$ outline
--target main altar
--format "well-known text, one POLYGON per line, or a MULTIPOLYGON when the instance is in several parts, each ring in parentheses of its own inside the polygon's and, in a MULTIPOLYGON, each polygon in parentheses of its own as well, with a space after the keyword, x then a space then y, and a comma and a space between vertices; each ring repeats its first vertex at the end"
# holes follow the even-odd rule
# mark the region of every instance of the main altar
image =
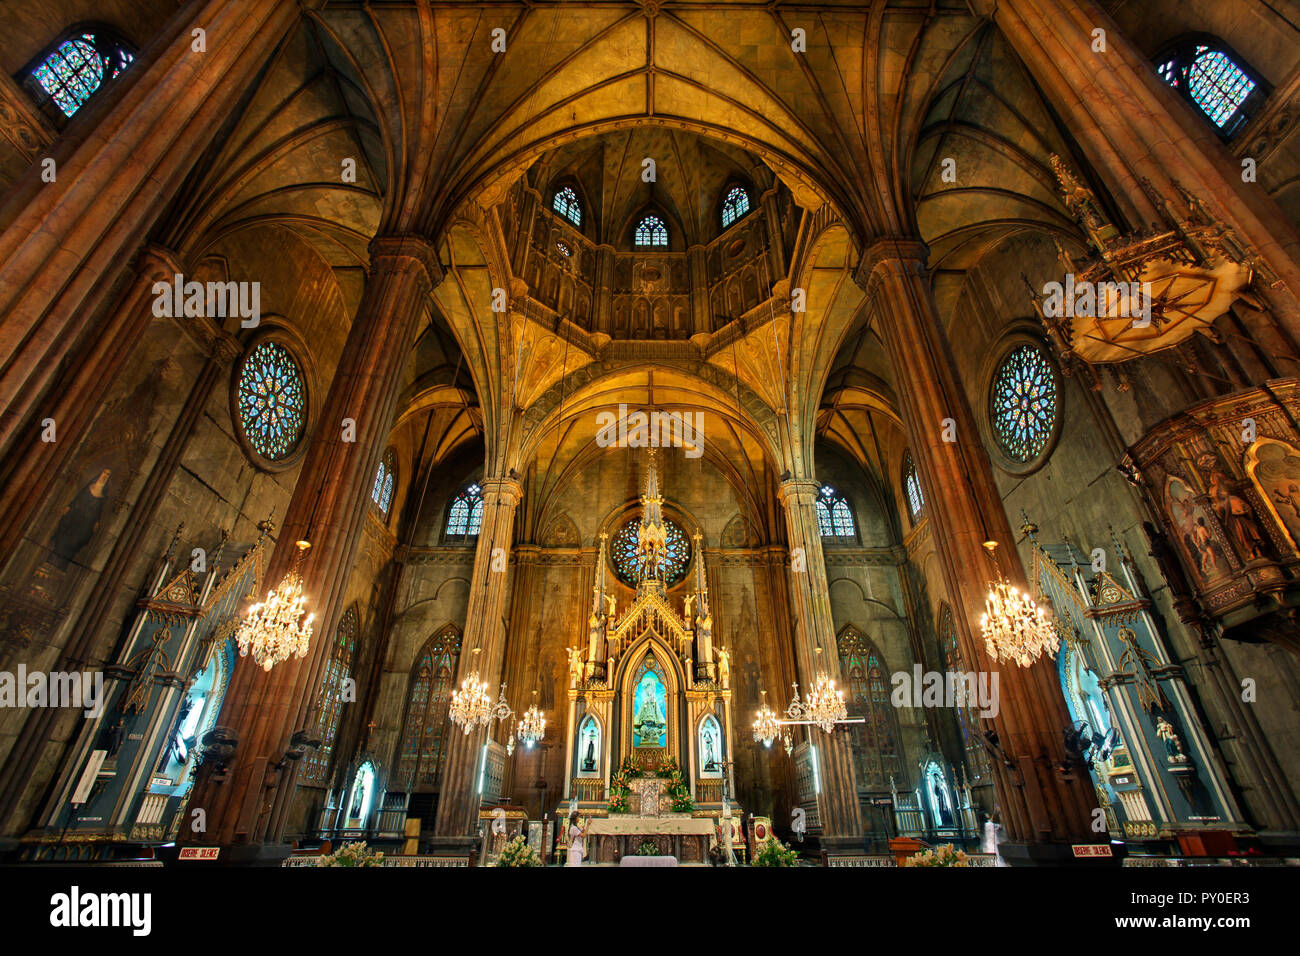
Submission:
POLYGON ((670 596, 663 567, 667 533, 653 452, 648 465, 637 536, 635 590, 632 602, 620 614, 607 582, 607 536, 602 534, 597 556, 592 608, 584 640, 569 648, 566 790, 557 814, 564 818, 576 810, 589 824, 589 861, 611 863, 628 854, 655 849, 659 855, 674 855, 682 862, 704 862, 722 817, 734 817, 740 810, 729 800, 732 738, 730 664, 727 649, 714 646, 703 549, 699 535, 695 537, 694 589, 678 607, 670 596))

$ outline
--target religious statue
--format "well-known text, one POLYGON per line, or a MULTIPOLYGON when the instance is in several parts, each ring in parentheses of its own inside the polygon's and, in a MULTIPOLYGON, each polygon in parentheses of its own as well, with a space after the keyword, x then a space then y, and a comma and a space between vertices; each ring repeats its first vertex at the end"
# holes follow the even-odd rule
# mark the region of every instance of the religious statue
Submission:
POLYGON ((1263 534, 1256 521, 1253 510, 1246 501, 1227 487, 1227 479, 1217 467, 1211 472, 1208 493, 1222 525, 1243 563, 1266 555, 1266 546, 1263 534))
POLYGON ((684 606, 683 615, 685 620, 690 624, 694 604, 696 599, 694 595, 687 595, 684 601, 684 606))
POLYGON ((569 662, 571 686, 581 683, 583 666, 582 657, 580 649, 576 647, 569 647, 567 650, 569 662))
POLYGON ((1172 724, 1162 716, 1157 716, 1156 734, 1164 742, 1167 754, 1167 761, 1171 764, 1186 764, 1189 758, 1183 751, 1181 741, 1172 724))
POLYGON ((596 768, 595 747, 595 737, 588 737, 586 749, 581 766, 581 772, 594 772, 596 768))
POLYGON ((729 688, 730 666, 730 655, 725 646, 718 648, 718 677, 720 686, 724 688, 729 688))
POLYGON ((366 788, 364 780, 358 780, 354 789, 353 802, 349 817, 351 819, 356 819, 361 818, 366 788))
POLYGON ((51 563, 59 569, 67 569, 93 537, 96 531, 104 509, 107 486, 112 474, 111 469, 103 468, 94 480, 81 489, 62 514, 50 542, 50 547, 53 553, 51 563))
POLYGON ((704 749, 704 756, 703 769, 706 771, 713 772, 718 770, 718 766, 714 736, 711 728, 706 728, 703 733, 704 749))

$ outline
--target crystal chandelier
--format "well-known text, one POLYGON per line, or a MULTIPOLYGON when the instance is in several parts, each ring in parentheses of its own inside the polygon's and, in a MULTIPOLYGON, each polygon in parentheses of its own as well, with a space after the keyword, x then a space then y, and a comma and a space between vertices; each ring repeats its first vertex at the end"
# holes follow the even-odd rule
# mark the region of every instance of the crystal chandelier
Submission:
POLYGON ((763 703, 753 723, 753 738, 755 742, 760 742, 766 747, 770 748, 773 742, 781 732, 780 725, 776 714, 766 703, 766 691, 762 691, 763 703))
MULTIPOLYGON (((449 709, 449 715, 453 722, 461 726, 465 734, 469 735, 475 727, 488 725, 493 719, 505 720, 514 715, 505 700, 505 683, 501 684, 500 696, 494 706, 491 700, 487 683, 480 679, 479 672, 476 666, 471 675, 462 682, 461 689, 452 693, 449 709)), ((476 655, 482 651, 476 647, 472 652, 476 655)))
POLYGON ((298 552, 289 571, 281 581, 279 587, 269 592, 265 601, 250 607, 247 618, 240 624, 234 636, 242 657, 252 654, 254 661, 267 672, 292 655, 301 658, 306 655, 313 630, 313 614, 302 617, 306 598, 303 593, 300 569, 302 557, 311 544, 303 539, 296 543, 298 552))
MULTIPOLYGON (((997 569, 998 580, 991 584, 986 600, 986 610, 979 622, 988 653, 993 660, 1013 661, 1022 667, 1029 667, 1044 653, 1053 658, 1059 647, 1059 639, 1055 628, 1044 612, 1029 596, 1010 584, 997 569)), ((986 541, 984 545, 996 567, 995 550, 998 542, 986 541)))
MULTIPOLYGON (((517 726, 517 735, 526 747, 530 748, 544 737, 546 720, 544 715, 536 705, 535 700, 533 704, 524 714, 517 726)), ((537 690, 532 694, 536 698, 537 690)))
POLYGON ((820 672, 817 677, 812 690, 805 701, 800 699, 797 682, 794 686, 794 697, 787 711, 787 715, 791 721, 804 722, 818 726, 826 733, 832 732, 836 723, 844 722, 848 720, 847 709, 843 697, 843 692, 836 689, 834 682, 825 672, 820 672))

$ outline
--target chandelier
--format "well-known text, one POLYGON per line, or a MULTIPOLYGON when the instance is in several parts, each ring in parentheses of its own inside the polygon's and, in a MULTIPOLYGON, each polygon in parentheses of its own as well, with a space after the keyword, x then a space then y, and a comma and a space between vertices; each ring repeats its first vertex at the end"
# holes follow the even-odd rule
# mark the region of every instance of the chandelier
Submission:
MULTIPOLYGON (((463 681, 460 690, 452 693, 449 709, 449 715, 453 722, 461 726, 465 734, 469 735, 475 727, 488 725, 493 719, 505 720, 514 715, 505 700, 505 683, 501 684, 500 694, 495 705, 491 701, 487 683, 481 680, 477 666, 470 676, 463 681)), ((482 651, 476 647, 472 652, 476 655, 482 651)))
MULTIPOLYGON (((524 714, 517 725, 517 735, 526 747, 530 748, 544 737, 546 720, 544 715, 536 705, 535 700, 534 703, 524 714)), ((536 697, 538 691, 534 691, 532 696, 536 697)))
POLYGON ((781 732, 780 725, 776 714, 766 703, 766 691, 762 691, 763 701, 762 705, 753 724, 753 738, 755 742, 761 742, 765 747, 770 748, 773 742, 781 732))
POLYGON ((240 624, 234 636, 242 658, 252 653, 254 661, 267 672, 292 655, 301 658, 306 655, 313 630, 313 613, 302 618, 306 598, 303 593, 300 569, 302 557, 311 544, 303 539, 296 543, 298 552, 289 571, 281 581, 279 587, 269 592, 265 601, 250 607, 247 618, 240 624))
MULTIPOLYGON (((1030 597, 1008 582, 998 569, 998 581, 991 583, 986 600, 986 609, 980 620, 980 625, 988 653, 993 660, 1013 661, 1022 667, 1029 667, 1044 653, 1053 658, 1059 647, 1059 639, 1055 628, 1044 612, 1030 597)), ((984 545, 996 567, 996 541, 986 541, 984 545)))
POLYGON ((813 687, 806 700, 800 700, 797 682, 794 686, 794 696, 786 714, 792 720, 816 725, 828 733, 832 732, 836 723, 846 722, 848 717, 842 691, 837 690, 833 681, 824 671, 818 674, 813 687))

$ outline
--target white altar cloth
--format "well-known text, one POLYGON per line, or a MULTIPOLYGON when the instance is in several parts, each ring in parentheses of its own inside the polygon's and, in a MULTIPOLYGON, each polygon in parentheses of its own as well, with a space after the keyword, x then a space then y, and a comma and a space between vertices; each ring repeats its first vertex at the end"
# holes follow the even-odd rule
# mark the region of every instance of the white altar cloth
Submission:
POLYGON ((678 867, 678 862, 675 856, 659 856, 655 855, 647 856, 628 855, 623 857, 620 862, 620 867, 678 867))
POLYGON ((640 834, 706 835, 713 836, 715 832, 712 819, 668 815, 652 818, 645 818, 627 815, 612 815, 608 817, 591 819, 588 830, 590 835, 617 835, 640 834))

